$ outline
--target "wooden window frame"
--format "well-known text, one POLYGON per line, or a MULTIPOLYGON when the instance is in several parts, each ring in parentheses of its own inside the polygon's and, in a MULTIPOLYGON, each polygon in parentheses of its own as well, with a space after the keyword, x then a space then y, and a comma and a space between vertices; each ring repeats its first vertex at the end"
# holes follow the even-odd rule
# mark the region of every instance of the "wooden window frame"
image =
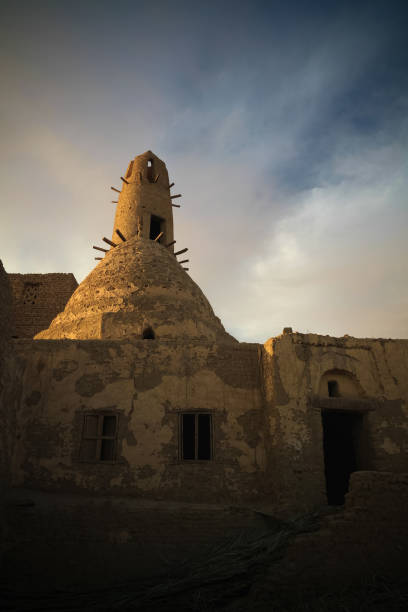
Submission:
POLYGON ((184 411, 179 414, 179 457, 180 461, 193 463, 194 462, 210 462, 214 461, 214 434, 213 413, 205 410, 197 411, 191 410, 193 411, 184 411), (198 458, 198 441, 199 437, 198 432, 198 419, 200 415, 205 415, 210 417, 210 425, 209 429, 210 433, 210 459, 202 459, 198 458), (184 449, 183 448, 183 415, 195 415, 194 439, 194 459, 185 459, 183 456, 184 449))
POLYGON ((79 455, 80 461, 88 463, 104 463, 102 464, 116 463, 117 459, 118 438, 119 422, 119 414, 112 412, 87 412, 82 415, 82 430, 80 442, 79 455), (95 457, 91 459, 82 457, 83 442, 86 440, 96 440, 95 457), (113 459, 101 459, 102 443, 103 440, 113 440, 114 443, 113 448, 113 459), (86 435, 86 421, 87 417, 98 417, 97 430, 97 435, 95 436, 86 435), (103 435, 103 426, 105 417, 115 417, 115 430, 114 435, 103 435))

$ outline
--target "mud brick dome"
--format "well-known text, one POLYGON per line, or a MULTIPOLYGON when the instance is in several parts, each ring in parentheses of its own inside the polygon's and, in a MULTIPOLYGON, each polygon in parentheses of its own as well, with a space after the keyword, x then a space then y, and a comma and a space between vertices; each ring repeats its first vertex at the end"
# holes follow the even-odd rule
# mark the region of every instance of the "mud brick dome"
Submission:
POLYGON ((104 258, 80 285, 69 300, 64 311, 55 318, 48 329, 37 334, 36 339, 115 339, 131 337, 151 337, 163 339, 181 338, 232 341, 232 337, 227 334, 198 285, 188 276, 171 252, 158 242, 138 237, 134 237, 109 251, 104 258))

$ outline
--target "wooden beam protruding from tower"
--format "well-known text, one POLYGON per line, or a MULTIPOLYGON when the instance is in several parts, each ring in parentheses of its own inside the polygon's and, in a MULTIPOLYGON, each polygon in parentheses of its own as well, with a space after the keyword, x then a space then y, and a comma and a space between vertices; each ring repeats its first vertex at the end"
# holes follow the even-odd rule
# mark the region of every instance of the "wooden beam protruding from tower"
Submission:
POLYGON ((185 252, 189 249, 187 248, 185 248, 181 250, 175 253, 174 252, 174 256, 176 256, 185 252))
POLYGON ((96 257, 93 259, 97 260, 101 260, 104 258, 100 257, 96 257))
POLYGON ((113 247, 115 247, 118 245, 116 244, 107 238, 105 237, 103 237, 102 240, 108 244, 113 247))
POLYGON ((169 183, 169 189, 173 187, 175 184, 173 181, 170 185, 169 183))
POLYGON ((112 190, 119 193, 120 195, 121 191, 112 186, 110 187, 111 189, 112 190))
POLYGON ((172 206, 175 207, 181 208, 180 207, 182 206, 180 205, 179 205, 172 203, 172 206))
POLYGON ((166 247, 167 248, 175 244, 176 242, 176 240, 174 240, 164 246, 166 247))
POLYGON ((123 235, 119 229, 116 229, 116 233, 120 238, 124 243, 126 240, 125 236, 123 235))
POLYGON ((160 232, 154 240, 155 242, 159 241, 162 236, 163 236, 164 232, 162 232, 164 231, 160 232))
POLYGON ((188 271, 189 269, 190 268, 183 267, 183 271, 184 270, 188 271))
POLYGON ((185 259, 185 260, 180 261, 177 263, 181 264, 189 262, 189 259, 185 259))
POLYGON ((121 176, 120 178, 124 183, 128 185, 129 183, 125 178, 121 176))
POLYGON ((108 252, 108 250, 94 245, 93 248, 94 249, 107 253, 105 252, 108 252))
POLYGON ((118 201, 110 201, 113 203, 118 203, 118 201))
POLYGON ((172 195, 171 194, 170 199, 174 199, 177 198, 182 197, 182 194, 175 194, 177 195, 172 195))

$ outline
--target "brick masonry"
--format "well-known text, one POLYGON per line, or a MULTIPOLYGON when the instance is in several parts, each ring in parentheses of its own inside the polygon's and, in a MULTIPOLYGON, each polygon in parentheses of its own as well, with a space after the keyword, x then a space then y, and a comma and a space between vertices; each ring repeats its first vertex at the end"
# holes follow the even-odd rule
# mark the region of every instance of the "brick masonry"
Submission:
POLYGON ((39 332, 47 328, 56 315, 61 312, 78 285, 73 273, 24 274, 8 273, 13 296, 15 321, 15 330, 13 335, 19 338, 32 338, 39 332))

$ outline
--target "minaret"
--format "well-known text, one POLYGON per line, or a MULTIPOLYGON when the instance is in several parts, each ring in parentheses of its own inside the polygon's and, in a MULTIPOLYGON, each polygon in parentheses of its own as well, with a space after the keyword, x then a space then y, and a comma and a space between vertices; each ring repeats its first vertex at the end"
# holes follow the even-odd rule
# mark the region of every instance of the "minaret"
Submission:
MULTIPOLYGON (((174 241, 172 204, 168 174, 165 163, 150 151, 148 151, 136 157, 130 162, 126 174, 122 177, 123 185, 118 200, 113 231, 112 241, 118 243, 118 235, 116 230, 120 231, 127 240, 135 236, 147 239, 155 240, 162 231, 162 236, 158 241, 165 245, 174 241)), ((173 251, 173 245, 169 248, 173 251)))

